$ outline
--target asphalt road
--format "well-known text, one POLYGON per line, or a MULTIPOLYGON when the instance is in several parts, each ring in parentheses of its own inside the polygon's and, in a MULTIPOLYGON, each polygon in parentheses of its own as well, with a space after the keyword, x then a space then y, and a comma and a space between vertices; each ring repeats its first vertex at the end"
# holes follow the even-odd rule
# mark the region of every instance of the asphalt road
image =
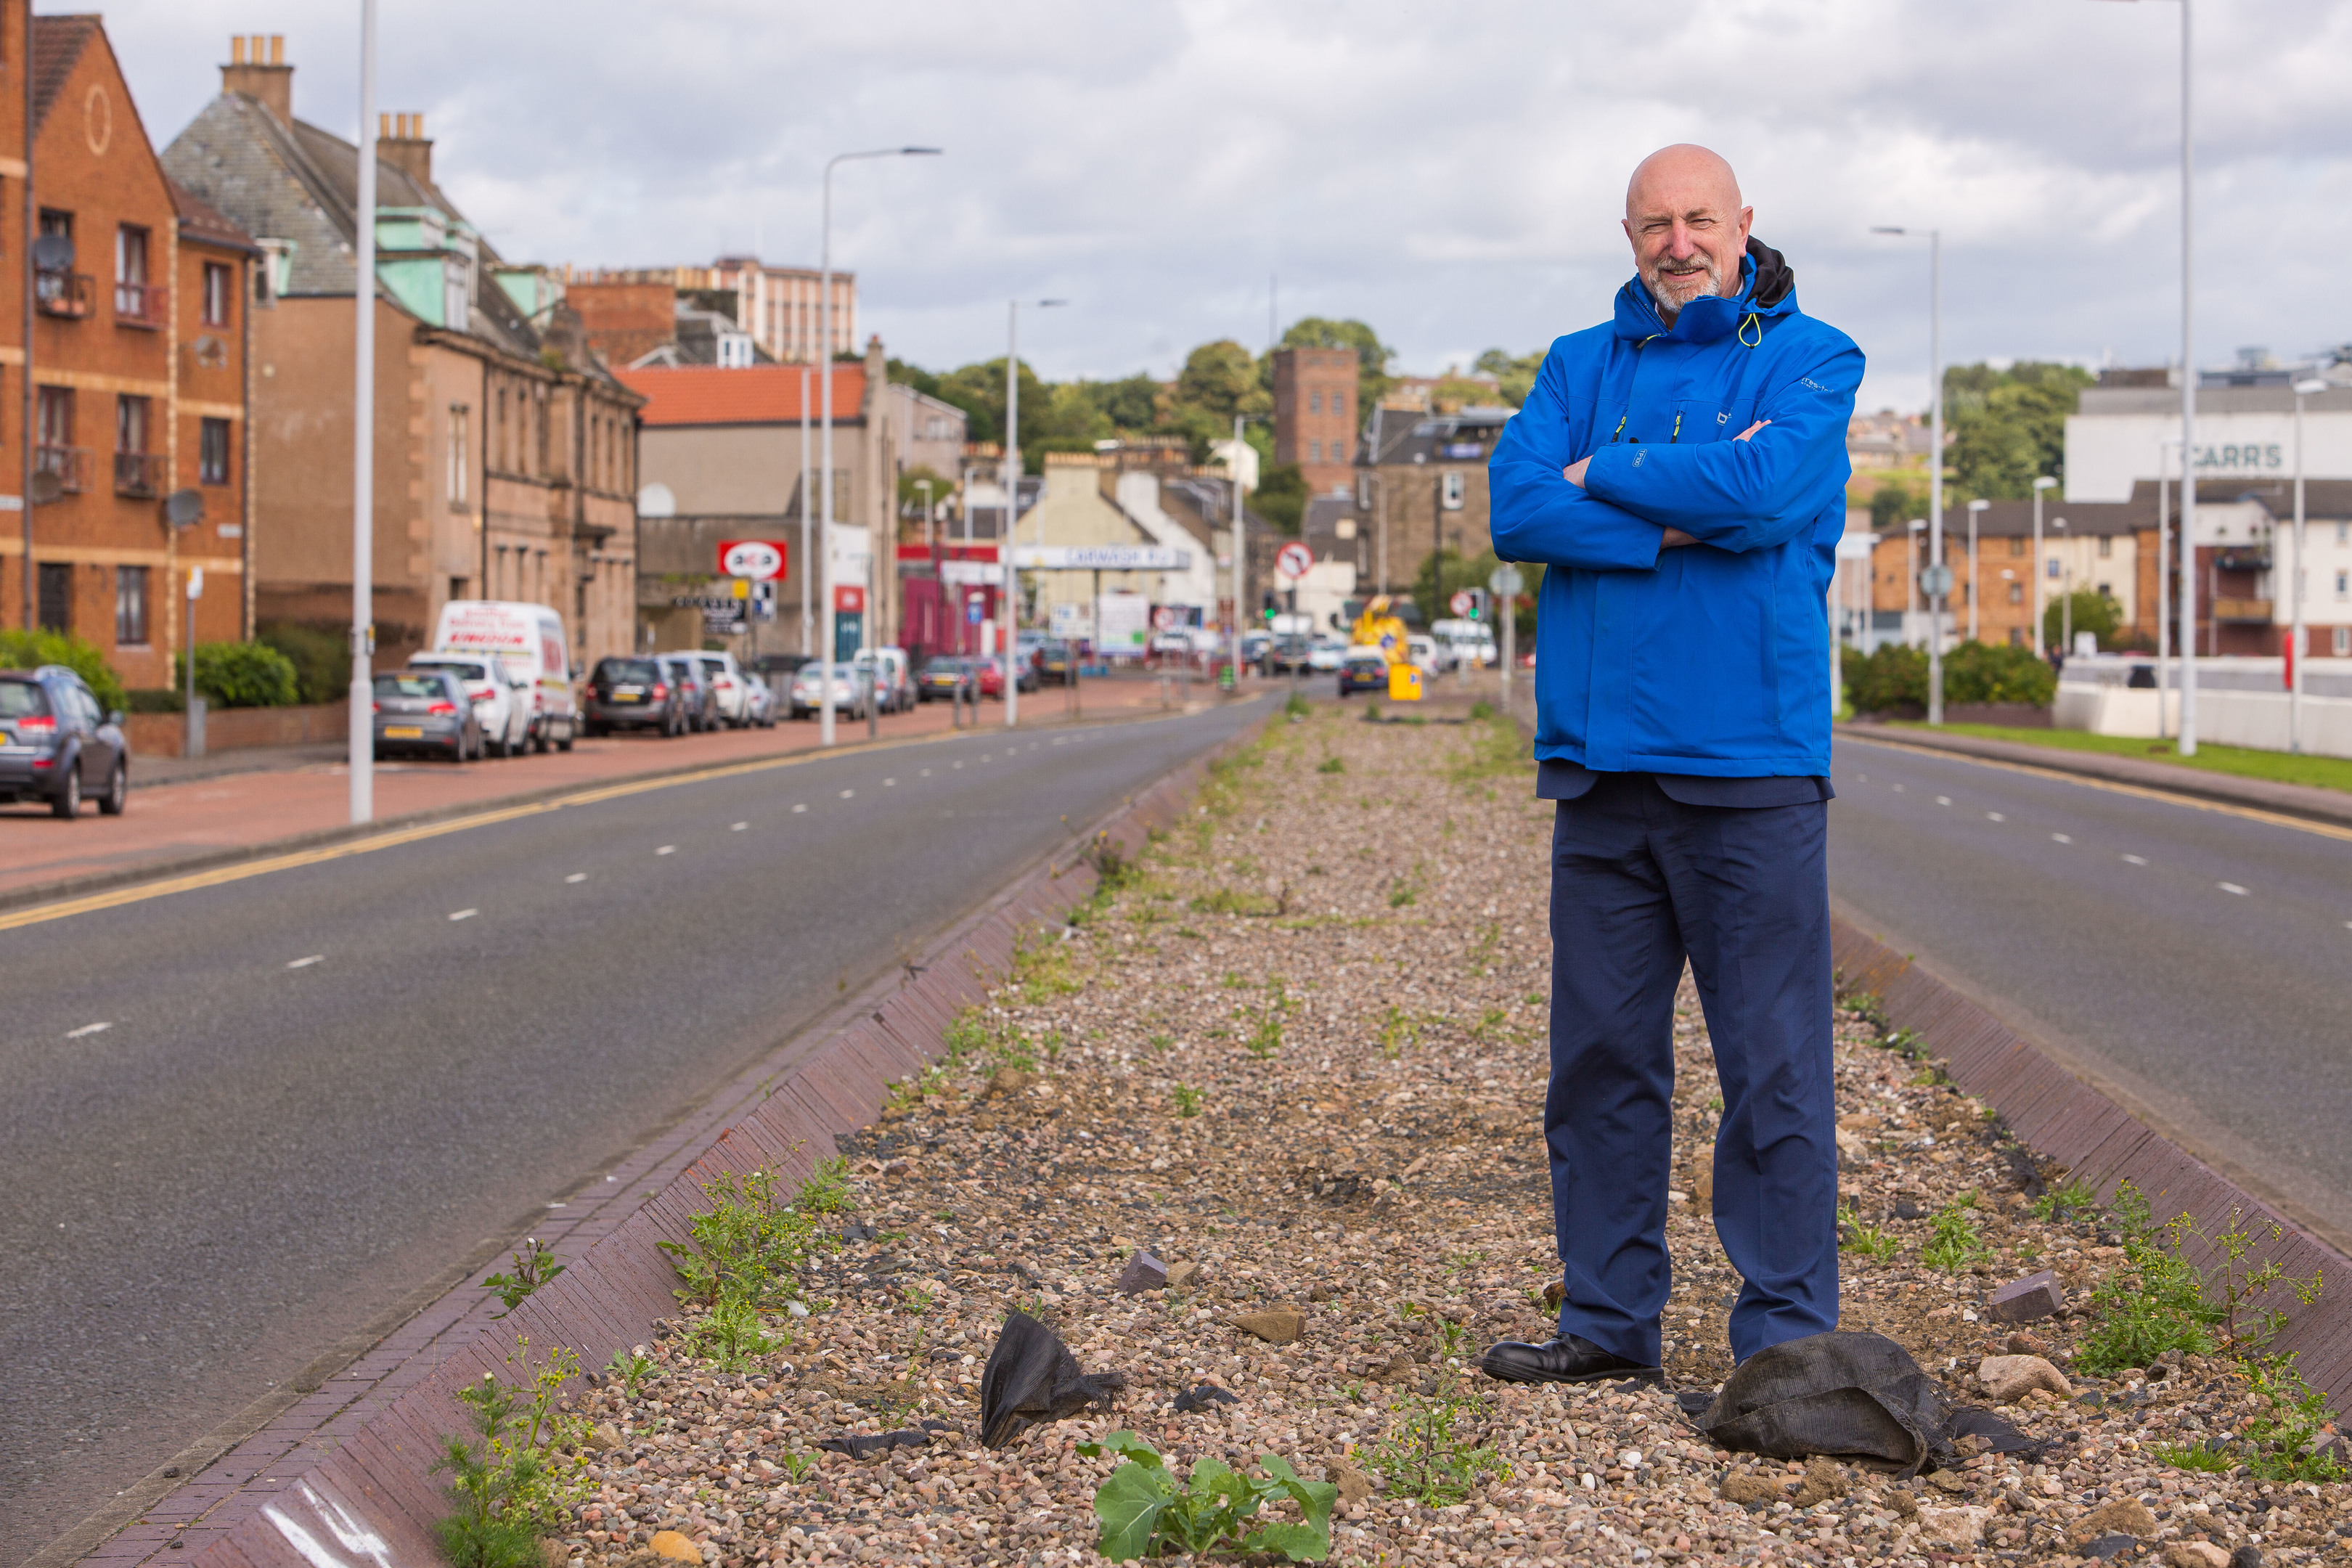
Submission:
POLYGON ((2352 843, 2342 837, 1963 760, 1840 739, 1829 858, 1832 893, 1862 926, 1922 960, 2185 1144, 2346 1238, 2352 1233, 2352 843))
POLYGON ((24 928, 0 936, 0 1564, 20 1561, 478 1243, 608 1164, 1098 816, 1264 710, 1255 702, 1183 718, 1006 737, 1001 730, 665 788, 24 928))

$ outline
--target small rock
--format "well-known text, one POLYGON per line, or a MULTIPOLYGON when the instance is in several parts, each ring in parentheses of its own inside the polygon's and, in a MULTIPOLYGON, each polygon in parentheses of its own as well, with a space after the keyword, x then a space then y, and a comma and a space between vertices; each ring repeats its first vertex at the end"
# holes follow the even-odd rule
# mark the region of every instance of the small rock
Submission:
POLYGON ((1198 1276, 1201 1265, 1194 1261, 1181 1261, 1168 1264, 1165 1283, 1170 1289, 1179 1289, 1190 1286, 1198 1276))
POLYGON ((1147 1251, 1138 1250, 1129 1260, 1117 1281, 1116 1288, 1119 1293, 1131 1295, 1144 1291, 1163 1289, 1170 1283, 1171 1272, 1167 1265, 1147 1251))
POLYGON ((2230 1558, 2230 1568, 2263 1568, 2263 1556, 2258 1548, 2250 1543, 2239 1546, 2230 1558))
POLYGON ((2029 1332, 2019 1331, 2009 1335, 2003 1344, 2004 1352, 2014 1355, 2026 1355, 2048 1357, 2050 1346, 2038 1337, 2029 1332))
POLYGON ((999 1068, 988 1080, 984 1092, 990 1095, 1012 1095, 1026 1088, 1034 1079, 1034 1075, 1007 1066, 999 1068))
POLYGON ((2039 1355, 2016 1354, 1984 1358, 1977 1372, 1990 1397, 2000 1403, 2012 1403, 2032 1389, 2043 1389, 2062 1399, 2072 1397, 2073 1388, 2067 1379, 2053 1364, 2039 1355))
POLYGON ((1951 1508, 1921 1508, 1918 1514, 1922 1533, 1929 1539, 1955 1547, 1973 1547, 1981 1542, 1991 1510, 1986 1507, 1966 1506, 1951 1508))
POLYGON ((1918 1501, 1908 1489, 1899 1486, 1887 1488, 1883 1497, 1886 1504, 1897 1516, 1907 1519, 1916 1517, 1919 1510, 1918 1501))
POLYGON ((2081 1544, 2079 1549, 2087 1559, 2105 1561, 2130 1555, 2138 1543, 2136 1538, 2128 1534, 2117 1532, 2100 1536, 2081 1544))
POLYGON ((1869 1147, 1865 1141, 1854 1132, 1840 1127, 1834 1136, 1839 1157, 1843 1161, 1861 1162, 1869 1158, 1869 1147))
POLYGON ((2136 1498, 2126 1497, 2112 1500, 2089 1511, 2074 1521, 2069 1531, 2070 1537, 2077 1541, 2085 1541, 2117 1532, 2137 1538, 2150 1537, 2157 1533, 2158 1524, 2147 1506, 2136 1498))
POLYGON ((1696 1167, 1687 1180, 1686 1188, 1694 1203, 1704 1207, 1711 1205, 1713 1191, 1713 1173, 1711 1163, 1696 1167))
POLYGON ((1967 1478, 1959 1472, 1947 1469, 1938 1469, 1927 1478, 1929 1485, 1937 1489, 1955 1494, 1966 1494, 1969 1489, 1967 1478))
POLYGON ((1547 1284, 1542 1296, 1542 1304, 1545 1310, 1556 1314, 1559 1310, 1564 1300, 1564 1288, 1561 1282, 1554 1281, 1547 1284))
POLYGON ((2043 1270, 2003 1285, 1993 1291, 1989 1302, 1990 1315, 1997 1321, 2016 1323, 2033 1321, 2058 1313, 2065 1305, 2064 1292, 2053 1271, 2043 1270))
POLYGON ((1414 1376, 1417 1363, 1409 1352, 1399 1352, 1392 1355, 1386 1364, 1371 1374, 1376 1381, 1391 1384, 1403 1382, 1414 1376))
POLYGON ((1849 1481, 1845 1470, 1832 1460, 1817 1457, 1809 1462, 1798 1489, 1791 1500, 1796 1508, 1804 1509, 1830 1500, 1843 1497, 1849 1489, 1849 1481))
POLYGON ((1187 1392, 1180 1394, 1174 1398, 1173 1406, 1179 1414, 1189 1414, 1220 1405, 1238 1403, 1237 1397, 1225 1388, 1211 1384, 1202 1384, 1187 1392))
POLYGON ((667 1560, 699 1565, 703 1561, 702 1553, 693 1542, 681 1532, 672 1530, 664 1530, 654 1534, 647 1544, 649 1551, 667 1560))
POLYGON ((2164 1558, 2166 1568, 2230 1568, 2231 1555, 2221 1548, 2206 1542, 2175 1542, 2167 1548, 2164 1558))
POLYGON ((1719 1486, 1720 1495, 1726 1500, 1746 1507, 1769 1504, 1781 1500, 1784 1494, 1779 1485, 1761 1477, 1733 1472, 1726 1475, 1719 1486))
POLYGON ((571 1549, 560 1539, 542 1537, 538 1543, 543 1568, 565 1568, 571 1558, 571 1549))
POLYGON ((1296 1342, 1301 1335, 1305 1322, 1304 1315, 1294 1310, 1276 1309, 1267 1310, 1239 1314, 1229 1320, 1230 1325, 1268 1342, 1285 1344, 1296 1342))
POLYGON ((1352 1505, 1371 1496, 1376 1489, 1370 1476, 1346 1458, 1333 1460, 1328 1467, 1327 1479, 1338 1487, 1340 1500, 1346 1504, 1352 1505))

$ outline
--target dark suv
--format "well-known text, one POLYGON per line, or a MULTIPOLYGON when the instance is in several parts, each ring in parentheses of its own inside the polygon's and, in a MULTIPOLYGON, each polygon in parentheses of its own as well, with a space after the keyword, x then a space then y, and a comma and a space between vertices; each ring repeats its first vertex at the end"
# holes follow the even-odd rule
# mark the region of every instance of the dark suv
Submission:
POLYGON ((80 677, 68 668, 53 665, 28 671, 0 671, 0 803, 33 799, 46 801, 58 818, 77 818, 85 797, 94 798, 105 815, 120 815, 127 796, 130 753, 121 712, 105 712, 80 677))
POLYGON ((650 657, 613 656, 599 660, 585 688, 583 719, 585 734, 600 737, 616 727, 650 728, 669 738, 682 734, 686 727, 684 696, 678 686, 666 677, 661 662, 650 657))

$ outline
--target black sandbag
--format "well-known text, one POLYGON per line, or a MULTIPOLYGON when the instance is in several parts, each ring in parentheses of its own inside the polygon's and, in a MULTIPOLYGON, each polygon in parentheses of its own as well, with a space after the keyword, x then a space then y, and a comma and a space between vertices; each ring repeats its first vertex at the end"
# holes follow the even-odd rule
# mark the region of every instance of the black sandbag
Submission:
POLYGON ((1738 1367, 1696 1424, 1719 1447, 1790 1460, 1820 1455, 1878 1463, 1906 1475, 1955 1466, 1962 1458, 1955 1439, 1970 1434, 1984 1438, 1996 1452, 2028 1452, 2036 1447, 2011 1425, 1988 1410, 1948 1405, 1939 1386, 1899 1344, 1875 1332, 1831 1331, 1770 1346, 1738 1367))
POLYGON ((1085 1373, 1061 1338, 1045 1325, 1020 1311, 1011 1312, 984 1367, 981 1386, 982 1440, 990 1449, 1004 1447, 1033 1425, 1065 1418, 1097 1403, 1108 1405, 1112 1394, 1125 1385, 1124 1375, 1117 1372, 1085 1373))
POLYGON ((929 1446, 935 1435, 952 1435, 956 1429, 947 1424, 934 1420, 923 1422, 919 1427, 901 1429, 877 1434, 856 1434, 817 1440, 815 1447, 859 1458, 901 1447, 918 1447, 929 1446))

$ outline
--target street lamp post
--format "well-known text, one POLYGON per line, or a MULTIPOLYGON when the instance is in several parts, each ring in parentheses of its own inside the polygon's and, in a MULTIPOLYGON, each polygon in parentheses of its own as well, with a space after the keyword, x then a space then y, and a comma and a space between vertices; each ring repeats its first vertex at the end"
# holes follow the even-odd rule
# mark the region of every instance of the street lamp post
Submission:
POLYGON ((2158 739, 2170 739, 2172 730, 2168 697, 2171 688, 2170 656, 2171 640, 2169 572, 2169 538, 2168 491, 2170 454, 2179 447, 2177 437, 2159 439, 2158 559, 2156 566, 2158 646, 2157 669, 2158 739))
MULTIPOLYGON (((1931 400, 1929 553, 1932 566, 1943 564, 1943 379, 1940 352, 1940 229, 1916 230, 1900 226, 1876 226, 1872 233, 1916 238, 1924 233, 1929 243, 1931 257, 1930 363, 1931 400)), ((1944 721, 1941 658, 1942 615, 1945 594, 1931 595, 1930 660, 1927 720, 1930 724, 1939 725, 1944 721)))
POLYGON ((1975 498, 1968 502, 1969 584, 1969 638, 1971 642, 1979 641, 1979 576, 1978 564, 1979 521, 1980 515, 1991 504, 1986 499, 1975 498))
POLYGON ((2301 722, 2304 689, 2306 519, 2305 502, 2305 401, 2309 395, 2326 390, 2328 383, 2315 377, 2294 384, 2295 401, 2295 475, 2293 574, 2290 583, 2291 603, 2291 628, 2288 647, 2289 725, 2290 752, 2304 751, 2301 722))
POLYGON ((2036 477, 2032 482, 2033 507, 2032 565, 2030 574, 2032 583, 2032 646, 2037 659, 2045 656, 2042 625, 2043 616, 2043 494, 2060 482, 2053 476, 2036 477))
POLYGON ((2071 535, 2066 519, 2060 517, 2053 521, 2061 536, 2064 574, 2062 580, 2062 622, 2061 659, 2073 657, 2073 637, 2071 615, 2073 593, 2072 583, 2073 557, 2071 548, 2071 535))
MULTIPOLYGON (((377 125, 375 109, 376 2, 362 0, 354 258, 357 264, 354 294, 354 404, 352 668, 348 741, 349 812, 352 823, 365 824, 373 818, 373 474, 375 260, 375 216, 377 184, 377 125)), ((28 578, 33 565, 29 550, 26 557, 28 578)), ((25 488, 29 518, 29 475, 25 488)))
MULTIPOLYGON (((1005 642, 1004 713, 1007 729, 1017 723, 1018 576, 1013 559, 1013 540, 1021 466, 1018 440, 1017 317, 1020 300, 1008 300, 1007 408, 1004 449, 1005 510, 1000 532, 1003 601, 999 616, 1005 642)), ((1055 299, 1034 301, 1039 309, 1061 307, 1067 301, 1055 299)))
POLYGON ((815 563, 811 550, 812 540, 810 450, 810 414, 811 372, 804 363, 801 374, 800 399, 800 479, 798 502, 801 528, 800 610, 801 652, 805 657, 813 656, 813 637, 811 588, 815 563))
POLYGON ((1921 531, 1927 526, 1925 519, 1912 519, 1906 524, 1906 549, 1910 568, 1906 584, 1906 619, 1918 612, 1918 586, 1921 570, 1918 556, 1921 531))
POLYGON ((821 370, 822 430, 820 446, 822 512, 818 542, 823 626, 819 674, 821 745, 830 747, 835 742, 833 691, 836 632, 830 557, 835 509, 833 429, 835 375, 832 331, 833 300, 830 261, 831 183, 835 168, 842 163, 890 157, 941 155, 941 149, 927 147, 901 147, 836 154, 824 166, 821 242, 820 325, 817 363, 821 370))

